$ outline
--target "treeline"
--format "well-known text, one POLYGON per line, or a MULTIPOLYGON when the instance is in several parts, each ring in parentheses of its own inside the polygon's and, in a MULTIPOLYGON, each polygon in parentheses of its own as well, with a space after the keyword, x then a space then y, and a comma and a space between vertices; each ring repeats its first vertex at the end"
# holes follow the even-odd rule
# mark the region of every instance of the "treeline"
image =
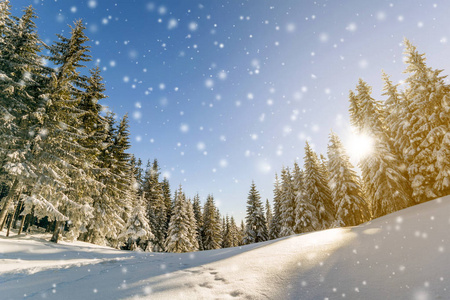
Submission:
POLYGON ((450 194, 450 85, 446 83, 445 76, 441 76, 442 70, 426 67, 424 54, 420 54, 410 42, 405 39, 405 61, 407 65, 405 72, 409 75, 400 89, 398 84, 394 84, 386 74, 381 74, 384 81, 384 101, 375 100, 371 95, 371 88, 364 80, 359 80, 356 90, 349 93, 350 109, 350 120, 357 133, 370 137, 373 141, 373 149, 359 161, 362 178, 357 175, 339 138, 334 132, 330 133, 327 153, 328 157, 318 156, 306 142, 303 170, 295 163, 293 169, 283 168, 281 172, 281 181, 276 177, 275 183, 273 216, 269 217, 271 222, 262 222, 264 215, 261 202, 252 187, 248 202, 246 235, 249 241, 260 241, 270 239, 306 232, 342 226, 354 226, 373 218, 377 218, 404 208, 450 194))

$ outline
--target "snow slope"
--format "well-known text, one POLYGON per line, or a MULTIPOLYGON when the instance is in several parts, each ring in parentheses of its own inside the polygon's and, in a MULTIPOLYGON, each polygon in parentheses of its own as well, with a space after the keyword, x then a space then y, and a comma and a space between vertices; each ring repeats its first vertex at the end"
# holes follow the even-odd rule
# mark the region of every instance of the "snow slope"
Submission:
POLYGON ((439 299, 450 299, 450 196, 409 208, 356 227, 333 229, 235 248, 183 254, 126 252, 79 242, 55 244, 43 241, 35 237, 0 238, 0 299, 215 299, 414 299, 418 300, 439 299))

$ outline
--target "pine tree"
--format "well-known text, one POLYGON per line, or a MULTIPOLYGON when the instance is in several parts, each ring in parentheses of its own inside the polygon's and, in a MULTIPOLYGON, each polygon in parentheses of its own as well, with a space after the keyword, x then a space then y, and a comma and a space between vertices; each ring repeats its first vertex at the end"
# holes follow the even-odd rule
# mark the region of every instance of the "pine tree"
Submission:
POLYGON ((36 166, 33 162, 33 144, 34 128, 37 122, 35 114, 42 86, 46 83, 46 77, 39 53, 42 44, 38 37, 33 19, 36 18, 34 11, 31 7, 26 8, 21 18, 10 17, 10 6, 9 1, 2 1, 0 5, 0 117, 0 158, 3 169, 2 180, 10 182, 11 188, 4 202, 0 216, 0 224, 2 224, 6 217, 7 210, 21 189, 21 184, 30 185, 34 182, 36 177, 36 166))
POLYGON ((240 231, 236 224, 233 216, 231 216, 230 221, 230 227, 229 231, 230 237, 230 247, 235 247, 239 246, 242 239, 239 231, 240 231))
POLYGON ((304 179, 304 173, 296 163, 294 170, 294 184, 296 192, 296 196, 295 201, 296 205, 295 214, 295 225, 294 229, 295 233, 300 233, 309 232, 315 230, 315 226, 317 226, 318 222, 316 208, 308 199, 305 194, 304 179))
POLYGON ((280 236, 288 236, 296 233, 294 231, 295 221, 295 210, 296 206, 295 201, 295 193, 294 186, 290 172, 288 168, 287 169, 283 168, 281 172, 281 176, 282 184, 281 182, 280 209, 280 215, 281 225, 280 236))
POLYGON ((144 208, 144 200, 142 196, 137 198, 133 206, 133 210, 125 226, 124 227, 124 231, 117 238, 126 240, 127 250, 135 250, 139 247, 145 251, 147 247, 147 241, 152 239, 153 234, 151 233, 151 229, 149 225, 149 221, 146 216, 146 212, 144 208))
POLYGON ((259 193, 256 189, 256 186, 253 181, 248 196, 247 205, 246 228, 246 235, 244 239, 244 243, 247 244, 255 243, 265 241, 269 239, 268 232, 264 215, 263 208, 259 193))
POLYGON ((161 185, 162 190, 163 194, 164 202, 166 213, 166 218, 167 228, 170 221, 172 206, 172 201, 170 187, 169 181, 168 179, 164 177, 162 182, 161 185))
POLYGON ((198 231, 198 227, 194 211, 192 202, 189 200, 186 201, 187 209, 187 214, 189 222, 188 233, 188 239, 190 243, 192 246, 190 251, 198 251, 199 249, 199 242, 197 233, 198 231))
POLYGON ((356 173, 353 168, 341 142, 336 134, 332 132, 330 135, 330 141, 328 147, 328 153, 329 161, 328 161, 330 176, 330 184, 333 202, 336 209, 336 213, 335 218, 337 222, 336 226, 353 226, 358 225, 370 219, 370 214, 360 186, 359 185, 356 173))
POLYGON ((407 68, 405 72, 410 74, 406 80, 407 87, 405 92, 407 100, 408 110, 405 119, 408 124, 405 134, 409 139, 409 144, 403 151, 405 159, 408 163, 408 171, 413 191, 413 199, 418 203, 449 194, 450 190, 450 166, 449 159, 450 133, 448 112, 450 112, 450 86, 445 83, 445 76, 440 75, 443 70, 432 69, 425 64, 424 54, 419 54, 415 47, 406 39, 404 39, 407 68))
POLYGON ((11 7, 10 2, 9 0, 5 0, 0 2, 0 49, 0 55, 2 54, 2 50, 1 49, 5 49, 4 39, 9 36, 10 32, 13 22, 11 16, 11 7))
POLYGON ((213 195, 208 195, 206 202, 204 206, 203 215, 203 231, 204 237, 203 246, 205 250, 219 249, 221 244, 221 240, 220 217, 217 210, 215 205, 213 195))
POLYGON ((306 197, 305 201, 315 206, 315 210, 317 218, 318 224, 310 224, 311 227, 315 229, 325 229, 330 228, 334 220, 335 210, 331 197, 331 193, 324 175, 321 171, 320 163, 315 153, 306 141, 304 163, 304 188, 306 197))
MULTIPOLYGON (((104 244, 107 238, 116 244, 116 238, 123 230, 126 221, 128 220, 133 209, 133 204, 137 196, 137 191, 135 181, 133 175, 133 169, 130 162, 131 156, 126 152, 130 148, 129 135, 128 115, 124 115, 116 129, 112 124, 108 126, 110 135, 103 144, 108 145, 100 157, 102 159, 100 167, 103 172, 100 175, 99 179, 103 184, 101 191, 94 201, 92 205, 94 209, 93 218, 89 225, 86 240, 98 244, 104 244)), ((113 116, 110 116, 110 123, 114 122, 113 116)))
POLYGON ((275 174, 275 184, 273 194, 274 192, 274 198, 273 200, 274 204, 274 208, 273 217, 269 225, 269 238, 271 239, 275 239, 280 237, 281 225, 281 187, 277 174, 275 174))
POLYGON ((246 244, 244 244, 245 232, 245 224, 243 220, 242 219, 240 225, 238 229, 239 235, 239 245, 241 246, 246 244))
MULTIPOLYGON (((180 186, 175 200, 168 232, 165 248, 168 252, 173 252, 178 253, 194 251, 195 247, 192 243, 190 228, 191 227, 190 218, 188 212, 188 206, 187 201, 183 192, 181 186, 180 186)), ((198 244, 197 247, 198 250, 198 244)))
POLYGON ((265 210, 266 226, 269 232, 270 225, 272 221, 273 215, 270 203, 268 199, 266 199, 265 210))
POLYGON ((197 236, 199 248, 200 251, 204 250, 203 243, 204 238, 203 227, 203 216, 201 208, 199 195, 198 194, 194 196, 193 203, 193 210, 196 221, 197 227, 197 236))
MULTIPOLYGON (((51 75, 49 85, 45 87, 45 93, 41 98, 40 106, 35 114, 40 123, 34 130, 35 134, 33 148, 36 166, 40 171, 37 181, 31 192, 34 204, 40 202, 65 215, 69 215, 77 225, 80 221, 84 226, 92 216, 91 205, 92 201, 91 192, 98 190, 99 183, 94 179, 92 173, 97 152, 83 146, 81 141, 87 138, 86 133, 81 129, 81 117, 85 112, 78 107, 81 99, 81 91, 74 87, 80 82, 79 70, 83 62, 89 61, 89 47, 84 44, 89 40, 84 34, 84 27, 81 21, 77 21, 72 29, 70 38, 66 38, 61 35, 57 36, 61 39, 49 48, 50 54, 49 59, 59 68, 51 75)), ((62 223, 56 219, 54 234, 51 240, 57 242, 62 223)), ((50 218, 54 219, 54 214, 49 212, 50 218)))
POLYGON ((362 119, 361 123, 357 129, 361 133, 368 135, 374 140, 374 148, 371 153, 362 159, 359 164, 366 189, 367 195, 371 202, 372 216, 376 218, 384 215, 407 207, 411 202, 409 184, 406 177, 404 167, 393 146, 388 132, 385 128, 381 104, 373 99, 370 95, 372 90, 364 81, 360 80, 357 89, 358 93, 353 100, 358 108, 359 115, 351 115, 351 119, 362 119))
POLYGON ((407 99, 404 93, 398 91, 398 84, 394 85, 387 74, 383 72, 382 77, 385 84, 383 90, 384 91, 382 95, 387 97, 384 110, 385 116, 385 126, 390 138, 396 154, 401 158, 402 163, 406 163, 404 150, 409 146, 409 138, 405 130, 409 126, 408 122, 405 118, 409 113, 408 108, 407 99))
POLYGON ((148 216, 154 236, 155 236, 152 242, 153 246, 153 251, 160 252, 165 250, 165 242, 167 234, 167 217, 163 191, 161 183, 159 181, 159 168, 157 160, 155 159, 152 166, 149 161, 148 163, 146 173, 144 177, 144 187, 145 197, 147 202, 148 216))
POLYGON ((224 233, 223 234, 222 248, 226 248, 233 247, 232 242, 232 231, 229 217, 228 214, 224 220, 223 225, 222 225, 224 233))

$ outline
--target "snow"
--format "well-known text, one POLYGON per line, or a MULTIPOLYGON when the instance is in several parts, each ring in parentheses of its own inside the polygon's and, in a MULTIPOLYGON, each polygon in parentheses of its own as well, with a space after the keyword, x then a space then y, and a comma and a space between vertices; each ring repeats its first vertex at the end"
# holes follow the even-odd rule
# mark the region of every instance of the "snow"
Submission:
POLYGON ((55 244, 42 240, 43 235, 5 238, 3 234, 0 238, 0 294, 2 299, 173 299, 341 299, 448 299, 449 293, 450 265, 448 229, 450 225, 450 196, 402 210, 356 227, 332 229, 300 235, 239 247, 183 254, 127 252, 80 242, 55 244))

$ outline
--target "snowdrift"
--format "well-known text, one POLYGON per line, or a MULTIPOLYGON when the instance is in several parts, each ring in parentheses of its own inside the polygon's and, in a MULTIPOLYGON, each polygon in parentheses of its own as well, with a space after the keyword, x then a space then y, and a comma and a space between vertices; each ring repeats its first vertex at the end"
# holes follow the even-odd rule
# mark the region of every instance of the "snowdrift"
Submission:
POLYGON ((184 254, 126 252, 79 242, 54 244, 35 237, 24 236, 7 239, 0 236, 0 299, 214 299, 450 299, 450 196, 409 208, 352 228, 339 228, 301 235, 240 247, 184 254))

